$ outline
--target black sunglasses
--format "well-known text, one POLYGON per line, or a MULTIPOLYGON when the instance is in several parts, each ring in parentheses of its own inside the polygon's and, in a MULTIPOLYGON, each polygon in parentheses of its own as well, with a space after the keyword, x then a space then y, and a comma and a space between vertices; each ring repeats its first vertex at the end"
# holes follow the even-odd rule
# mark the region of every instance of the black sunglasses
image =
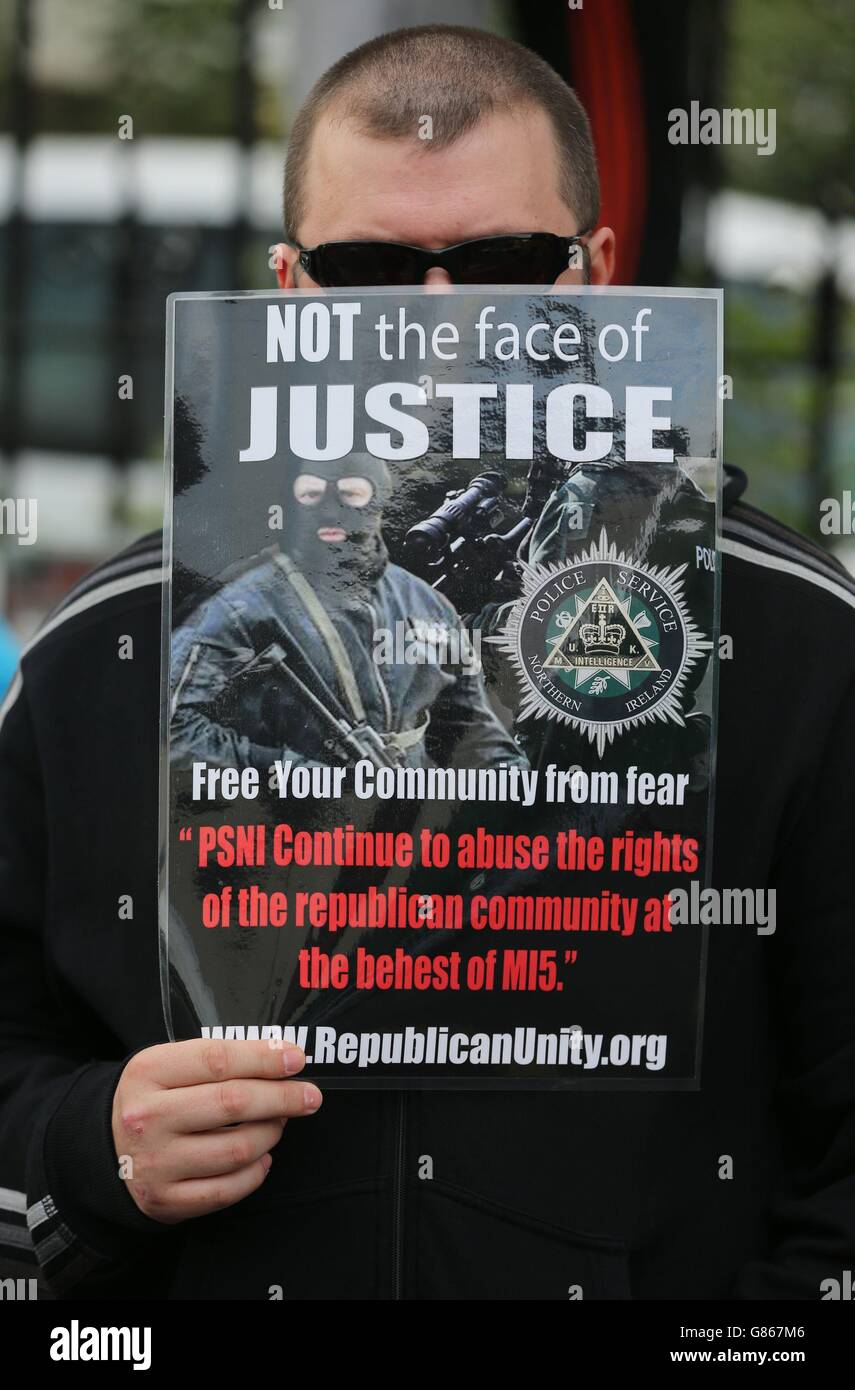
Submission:
POLYGON ((299 250, 299 263, 318 285, 325 287, 399 285, 419 285, 430 268, 437 266, 446 269, 453 283, 461 284, 552 284, 571 266, 574 250, 591 229, 569 237, 542 232, 497 235, 470 240, 436 250, 392 242, 358 241, 327 242, 308 249, 295 242, 286 243, 299 250))

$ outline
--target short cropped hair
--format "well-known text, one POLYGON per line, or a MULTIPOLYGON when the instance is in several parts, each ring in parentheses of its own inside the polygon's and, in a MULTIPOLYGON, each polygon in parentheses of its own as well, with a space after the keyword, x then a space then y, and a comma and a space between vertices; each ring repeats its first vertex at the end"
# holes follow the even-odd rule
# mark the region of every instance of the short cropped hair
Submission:
POLYGON ((490 113, 540 106, 552 123, 558 156, 560 195, 577 218, 581 230, 595 227, 599 216, 599 180, 588 118, 575 93, 549 64, 524 46, 483 30, 451 25, 426 25, 384 33, 346 54, 321 76, 301 106, 290 132, 284 181, 283 216, 286 237, 294 242, 305 213, 306 173, 312 136, 321 116, 331 111, 353 122, 361 132, 376 137, 418 137, 420 123, 427 114, 432 122, 431 139, 423 143, 435 149, 450 146, 490 113))

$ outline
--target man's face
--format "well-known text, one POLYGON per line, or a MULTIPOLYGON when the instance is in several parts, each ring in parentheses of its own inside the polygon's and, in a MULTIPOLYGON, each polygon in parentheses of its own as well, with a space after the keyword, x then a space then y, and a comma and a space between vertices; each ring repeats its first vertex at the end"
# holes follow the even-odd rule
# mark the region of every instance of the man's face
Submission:
MULTIPOLYGON (((435 249, 471 239, 509 233, 541 231, 570 236, 584 230, 559 195, 558 163, 551 123, 543 110, 522 107, 516 112, 489 115, 467 134, 446 148, 433 150, 428 140, 371 137, 360 133, 347 121, 326 118, 318 122, 310 146, 305 192, 305 213, 298 234, 301 244, 310 248, 322 242, 349 240, 391 241, 435 249)), ((609 283, 614 266, 614 235, 610 228, 601 228, 588 240, 591 284, 609 283)), ((281 289, 316 285, 297 263, 299 252, 283 243, 277 249, 277 279, 281 289)), ((440 288, 451 283, 447 270, 432 266, 423 283, 440 288)), ((582 266, 565 271, 555 283, 570 286, 584 281, 582 266)))

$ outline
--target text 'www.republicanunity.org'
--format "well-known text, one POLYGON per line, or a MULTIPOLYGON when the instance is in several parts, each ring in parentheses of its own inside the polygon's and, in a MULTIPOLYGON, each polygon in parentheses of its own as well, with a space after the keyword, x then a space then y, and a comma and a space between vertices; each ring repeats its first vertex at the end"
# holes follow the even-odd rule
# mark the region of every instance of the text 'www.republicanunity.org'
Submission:
POLYGON ((201 1028, 203 1039, 243 1040, 268 1040, 273 1047, 294 1043, 306 1053, 306 1063, 315 1067, 329 1065, 365 1068, 380 1066, 429 1066, 460 1065, 561 1067, 574 1066, 586 1071, 607 1067, 641 1067, 649 1071, 661 1070, 666 1061, 668 1034, 587 1033, 580 1026, 568 1026, 546 1033, 528 1025, 495 1032, 466 1032, 441 1026, 384 1031, 340 1031, 330 1026, 214 1025, 201 1028))

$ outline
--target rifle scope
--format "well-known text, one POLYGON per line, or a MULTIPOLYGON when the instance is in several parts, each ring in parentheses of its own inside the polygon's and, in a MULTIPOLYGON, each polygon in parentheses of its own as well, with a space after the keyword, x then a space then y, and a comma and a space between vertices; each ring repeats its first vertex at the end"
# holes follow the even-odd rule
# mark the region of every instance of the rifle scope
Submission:
POLYGON ((501 520, 501 509, 496 505, 504 489, 505 481, 502 473, 489 471, 474 477, 466 488, 447 493, 445 501, 429 516, 408 530, 405 539, 405 546, 418 552, 422 558, 435 558, 441 555, 454 540, 470 530, 477 535, 491 531, 501 520))

